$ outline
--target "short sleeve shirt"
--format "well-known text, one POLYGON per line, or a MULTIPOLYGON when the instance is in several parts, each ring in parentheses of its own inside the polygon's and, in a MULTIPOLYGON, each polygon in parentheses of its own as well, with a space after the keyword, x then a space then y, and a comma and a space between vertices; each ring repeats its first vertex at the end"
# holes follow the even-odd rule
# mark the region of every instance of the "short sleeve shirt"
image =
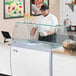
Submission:
POLYGON ((56 28, 53 26, 58 25, 58 23, 57 19, 54 15, 50 14, 49 14, 45 17, 42 15, 37 17, 35 23, 37 24, 41 24, 43 25, 33 26, 38 29, 39 32, 45 32, 52 31, 56 28), (48 25, 49 25, 49 26, 48 27, 48 25))

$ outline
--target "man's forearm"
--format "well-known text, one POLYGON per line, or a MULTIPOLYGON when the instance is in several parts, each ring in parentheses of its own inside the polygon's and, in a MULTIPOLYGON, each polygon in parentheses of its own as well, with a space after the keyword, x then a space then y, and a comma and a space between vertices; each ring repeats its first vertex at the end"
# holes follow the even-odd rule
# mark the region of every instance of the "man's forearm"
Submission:
POLYGON ((35 32, 36 32, 36 28, 32 28, 30 35, 30 36, 34 36, 35 32))
POLYGON ((51 35, 55 33, 55 31, 49 31, 48 30, 47 35, 51 35))
POLYGON ((51 30, 47 32, 47 35, 51 35, 57 32, 58 29, 57 28, 53 29, 51 32, 51 30))

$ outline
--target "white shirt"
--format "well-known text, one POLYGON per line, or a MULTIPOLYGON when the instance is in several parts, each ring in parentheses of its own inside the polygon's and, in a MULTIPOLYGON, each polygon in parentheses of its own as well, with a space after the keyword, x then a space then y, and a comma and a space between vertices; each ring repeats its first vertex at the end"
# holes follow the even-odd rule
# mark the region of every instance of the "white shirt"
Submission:
POLYGON ((43 32, 54 31, 56 27, 53 26, 58 25, 58 23, 57 19, 54 15, 50 14, 49 14, 45 17, 42 15, 37 17, 35 22, 37 23, 35 24, 45 24, 43 25, 33 26, 38 29, 38 32, 43 32), (48 26, 49 25, 51 26, 48 26))

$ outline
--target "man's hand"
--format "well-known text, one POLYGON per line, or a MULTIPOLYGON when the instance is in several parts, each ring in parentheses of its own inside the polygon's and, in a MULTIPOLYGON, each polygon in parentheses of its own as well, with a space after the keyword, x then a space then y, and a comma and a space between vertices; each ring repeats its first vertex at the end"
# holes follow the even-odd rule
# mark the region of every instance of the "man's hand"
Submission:
POLYGON ((40 36, 47 36, 47 33, 45 32, 40 32, 40 36))
POLYGON ((34 40, 34 36, 30 36, 30 40, 34 40))

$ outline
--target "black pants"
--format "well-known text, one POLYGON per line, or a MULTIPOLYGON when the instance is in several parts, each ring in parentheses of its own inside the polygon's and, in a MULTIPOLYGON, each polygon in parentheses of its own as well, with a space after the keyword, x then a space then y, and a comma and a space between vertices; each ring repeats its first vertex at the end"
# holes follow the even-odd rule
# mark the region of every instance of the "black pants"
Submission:
POLYGON ((39 36, 38 40, 41 41, 53 42, 56 42, 56 33, 54 33, 54 34, 46 36, 40 36, 40 33, 39 36))

